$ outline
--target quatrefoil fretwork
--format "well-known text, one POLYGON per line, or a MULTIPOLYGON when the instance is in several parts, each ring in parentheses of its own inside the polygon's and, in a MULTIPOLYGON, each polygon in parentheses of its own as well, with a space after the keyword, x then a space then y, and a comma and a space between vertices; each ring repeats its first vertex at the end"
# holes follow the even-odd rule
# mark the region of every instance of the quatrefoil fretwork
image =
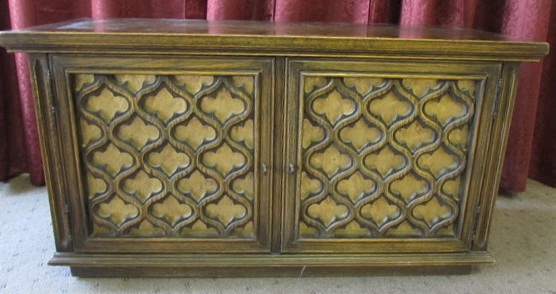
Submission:
POLYGON ((300 138, 302 165, 300 174, 298 238, 314 239, 332 237, 354 238, 375 237, 401 237, 454 236, 458 233, 457 221, 462 203, 460 197, 467 158, 470 130, 473 121, 477 80, 463 80, 459 81, 418 78, 411 79, 374 77, 327 77, 302 74, 302 93, 301 101, 305 107, 301 117, 300 138))
POLYGON ((257 128, 254 113, 257 91, 254 75, 213 76, 194 73, 178 75, 118 74, 74 74, 72 88, 77 102, 81 151, 87 177, 88 207, 93 229, 91 234, 96 237, 183 237, 208 238, 232 236, 239 238, 254 238, 253 216, 254 190, 253 161, 256 142, 254 132, 257 128))

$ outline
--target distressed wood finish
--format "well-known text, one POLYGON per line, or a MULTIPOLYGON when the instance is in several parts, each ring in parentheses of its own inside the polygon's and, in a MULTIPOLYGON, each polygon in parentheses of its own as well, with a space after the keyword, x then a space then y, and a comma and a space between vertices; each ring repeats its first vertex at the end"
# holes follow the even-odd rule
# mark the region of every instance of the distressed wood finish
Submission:
POLYGON ((472 265, 494 261, 487 252, 488 234, 513 103, 518 62, 537 60, 547 52, 547 44, 524 42, 493 34, 472 31, 383 26, 155 20, 81 20, 0 34, 0 43, 10 50, 29 52, 57 252, 49 264, 70 266, 76 276, 248 276, 363 275, 381 273, 467 273, 472 265))
POLYGON ((67 122, 72 139, 63 142, 66 153, 77 160, 70 170, 68 182, 80 183, 79 187, 73 187, 67 200, 71 211, 71 224, 76 252, 105 252, 107 246, 121 252, 270 252, 271 215, 268 176, 262 170, 269 160, 271 149, 272 133, 259 131, 270 127, 272 115, 272 60, 267 58, 237 59, 233 60, 197 58, 189 59, 161 59, 157 65, 167 67, 162 71, 151 67, 152 58, 134 58, 121 61, 121 57, 101 58, 83 58, 72 56, 53 56, 51 61, 55 69, 54 78, 60 92, 66 92, 68 97, 60 102, 59 120, 67 122), (127 63, 122 71, 122 62, 127 63))
POLYGON ((79 74, 74 76, 74 97, 78 108, 81 154, 86 170, 88 196, 87 205, 93 226, 91 237, 110 237, 125 236, 144 237, 167 236, 208 237, 231 237, 248 238, 253 236, 254 156, 254 76, 211 76, 191 75, 169 76, 141 75, 103 75, 79 74))
POLYGON ((435 62, 435 69, 428 63, 394 63, 351 61, 337 64, 329 60, 291 60, 289 64, 288 81, 290 97, 290 113, 297 109, 298 116, 291 115, 289 119, 297 124, 291 131, 298 139, 290 139, 289 162, 298 168, 290 181, 286 205, 286 214, 294 217, 284 219, 284 251, 383 252, 446 251, 459 251, 471 245, 475 211, 469 208, 478 206, 470 195, 480 195, 480 181, 484 175, 481 166, 485 153, 476 147, 487 143, 492 119, 492 107, 501 69, 499 65, 487 64, 459 64, 435 62), (395 239, 418 239, 428 244, 425 249, 422 244, 407 242, 391 245, 395 239))

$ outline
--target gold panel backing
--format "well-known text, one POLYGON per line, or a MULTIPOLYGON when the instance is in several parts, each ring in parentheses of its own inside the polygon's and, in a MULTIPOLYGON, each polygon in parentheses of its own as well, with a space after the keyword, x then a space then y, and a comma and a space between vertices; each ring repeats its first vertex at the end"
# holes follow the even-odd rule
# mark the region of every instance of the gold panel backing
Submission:
POLYGON ((436 237, 455 237, 458 232, 458 217, 462 208, 460 200, 464 189, 462 185, 468 159, 467 149, 472 136, 469 131, 473 119, 479 80, 392 79, 386 78, 345 77, 324 77, 307 74, 302 78, 303 104, 299 140, 302 164, 300 176, 299 209, 300 219, 297 234, 299 239, 348 238, 436 237))
POLYGON ((253 168, 255 142, 254 133, 254 112, 256 77, 251 75, 239 76, 104 74, 75 74, 73 87, 79 121, 80 147, 87 180, 87 204, 92 237, 183 237, 206 238, 223 237, 254 238, 254 223, 253 208, 255 204, 253 168))

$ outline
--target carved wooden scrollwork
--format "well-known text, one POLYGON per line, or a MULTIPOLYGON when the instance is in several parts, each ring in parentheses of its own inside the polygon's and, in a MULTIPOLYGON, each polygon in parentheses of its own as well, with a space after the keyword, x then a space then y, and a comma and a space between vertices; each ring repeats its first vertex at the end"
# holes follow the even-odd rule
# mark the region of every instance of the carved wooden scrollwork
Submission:
POLYGON ((189 237, 202 238, 225 237, 254 238, 253 208, 254 204, 254 129, 255 75, 242 76, 107 74, 75 74, 72 78, 79 122, 78 130, 88 194, 87 204, 92 237, 189 237))
POLYGON ((301 149, 302 165, 300 175, 298 239, 335 238, 454 237, 458 231, 458 218, 461 208, 462 179, 468 159, 467 149, 471 136, 469 131, 474 115, 477 80, 451 80, 313 76, 306 74, 302 81, 303 97, 303 112, 300 122, 299 144, 301 149))

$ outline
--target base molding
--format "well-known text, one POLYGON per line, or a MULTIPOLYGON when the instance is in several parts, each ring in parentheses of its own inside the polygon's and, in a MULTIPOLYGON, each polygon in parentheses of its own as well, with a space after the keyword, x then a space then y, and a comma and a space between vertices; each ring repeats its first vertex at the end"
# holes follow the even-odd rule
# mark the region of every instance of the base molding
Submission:
POLYGON ((142 255, 130 254, 121 255, 99 254, 57 253, 48 264, 70 266, 72 275, 80 277, 294 277, 317 276, 360 276, 383 275, 426 275, 469 274, 475 265, 495 262, 487 252, 470 252, 468 253, 417 254, 340 255, 296 254, 279 255, 245 254, 229 255, 207 254, 201 255, 165 254, 142 255))
POLYGON ((307 277, 362 276, 403 275, 465 275, 471 273, 473 266, 431 267, 370 267, 340 268, 306 267, 302 268, 296 267, 249 267, 209 268, 197 267, 175 268, 150 267, 140 268, 119 268, 71 267, 72 276, 86 278, 175 278, 179 277, 200 278, 205 278, 248 277, 307 277))

